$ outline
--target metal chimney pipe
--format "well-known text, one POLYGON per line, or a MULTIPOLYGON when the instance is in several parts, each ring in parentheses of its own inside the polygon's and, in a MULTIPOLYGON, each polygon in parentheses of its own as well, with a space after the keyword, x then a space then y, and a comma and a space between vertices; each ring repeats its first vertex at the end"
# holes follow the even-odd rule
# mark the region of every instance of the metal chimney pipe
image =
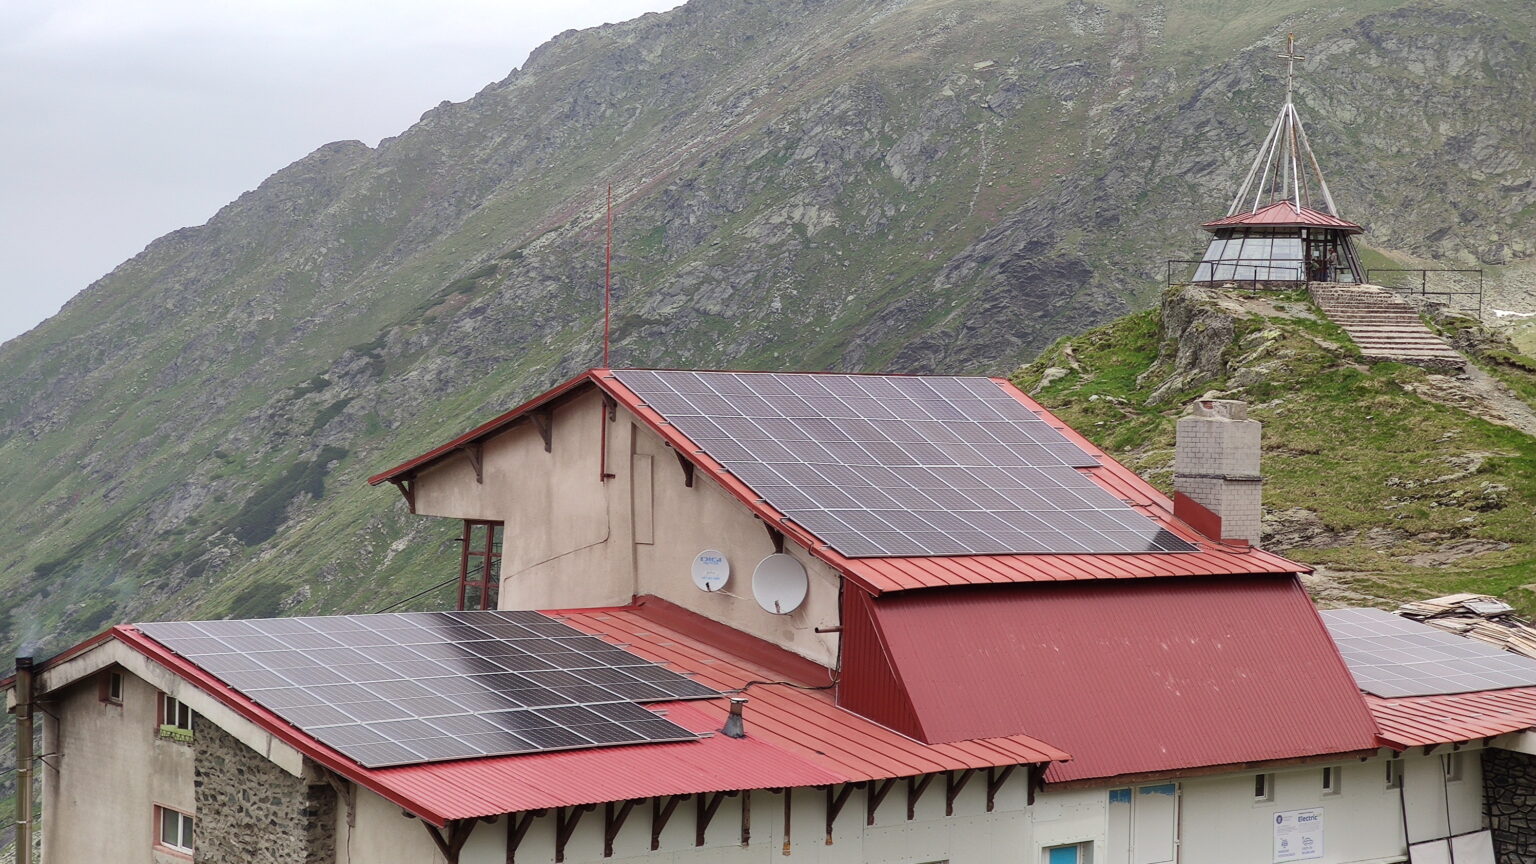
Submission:
POLYGON ((15 708, 17 731, 16 748, 17 772, 16 821, 16 864, 32 864, 33 858, 32 828, 33 808, 33 766, 34 706, 33 702, 34 674, 33 657, 16 657, 16 704, 15 708))
POLYGON ((730 698, 730 712, 721 731, 724 736, 739 739, 746 737, 743 714, 744 707, 749 700, 745 697, 737 697, 730 698))

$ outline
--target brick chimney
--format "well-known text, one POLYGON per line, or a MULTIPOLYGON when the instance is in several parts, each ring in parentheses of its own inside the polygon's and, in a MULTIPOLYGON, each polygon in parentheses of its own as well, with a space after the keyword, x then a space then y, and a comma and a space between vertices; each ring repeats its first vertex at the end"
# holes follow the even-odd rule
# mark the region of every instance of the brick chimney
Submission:
POLYGON ((1257 545, 1261 531, 1260 422, 1247 419, 1246 403, 1240 401, 1203 399, 1193 403, 1188 413, 1177 421, 1174 510, 1177 517, 1213 540, 1257 545))

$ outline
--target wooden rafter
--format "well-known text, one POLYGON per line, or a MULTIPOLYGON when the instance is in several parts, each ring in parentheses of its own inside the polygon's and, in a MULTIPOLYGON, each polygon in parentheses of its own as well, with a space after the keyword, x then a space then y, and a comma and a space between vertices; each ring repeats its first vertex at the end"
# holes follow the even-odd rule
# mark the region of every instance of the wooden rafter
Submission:
POLYGON ((958 778, 955 771, 945 772, 946 789, 945 796, 946 803, 945 808, 945 816, 952 816, 954 812, 954 802, 965 786, 976 772, 975 769, 966 769, 958 773, 958 778))
POLYGON ((879 807, 896 782, 896 778, 890 778, 883 781, 871 782, 867 788, 866 805, 866 824, 872 827, 875 823, 876 813, 879 807))
POLYGON ((458 864, 460 853, 477 823, 473 818, 466 820, 450 820, 446 826, 447 834, 427 822, 422 823, 448 864, 458 864))
POLYGON ((665 806, 662 797, 657 797, 653 799, 651 831, 651 851, 659 850, 661 834, 680 802, 690 796, 682 795, 680 796, 665 796, 665 806))
POLYGON ((847 783, 843 785, 842 789, 835 793, 833 784, 826 787, 826 804, 825 845, 833 845, 833 831, 836 820, 855 788, 866 784, 847 783))
POLYGON ((1015 764, 1000 768, 989 768, 987 772, 986 797, 986 812, 993 812, 995 805, 996 796, 1016 768, 1015 764))
POLYGON ((400 491, 408 506, 408 511, 412 514, 416 513, 415 491, 413 478, 407 478, 403 479, 391 479, 390 482, 400 491))
POLYGON ((931 774, 925 774, 920 777, 907 777, 907 810, 906 817, 908 821, 915 819, 916 807, 922 796, 932 781, 935 775, 931 774))
POLYGON ((607 802, 605 806, 604 823, 604 848, 603 857, 612 857, 614 844, 618 834, 638 800, 630 799, 618 804, 614 802, 607 802))
POLYGON ((589 804, 566 808, 556 808, 555 862, 561 862, 565 861, 565 849, 577 826, 583 814, 596 808, 594 804, 589 804))
POLYGON ((515 864, 515 854, 525 837, 535 818, 544 815, 547 811, 543 809, 539 809, 520 813, 509 814, 507 826, 506 854, 505 859, 506 864, 515 864))
POLYGON ((545 452, 552 452, 552 411, 547 409, 534 412, 529 416, 542 438, 545 452))

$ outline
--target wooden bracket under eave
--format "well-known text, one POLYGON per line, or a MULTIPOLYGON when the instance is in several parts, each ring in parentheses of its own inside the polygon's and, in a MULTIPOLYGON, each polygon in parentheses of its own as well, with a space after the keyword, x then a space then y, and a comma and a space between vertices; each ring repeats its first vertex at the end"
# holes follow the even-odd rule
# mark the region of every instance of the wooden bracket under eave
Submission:
POLYGON ((477 823, 473 818, 466 820, 452 820, 448 822, 446 835, 430 824, 423 822, 425 828, 448 864, 458 864, 461 851, 477 823))
POLYGON ((538 430, 543 442, 545 452, 552 452, 552 412, 547 409, 531 413, 531 419, 538 430))
POLYGON ((784 533, 766 521, 763 522, 774 548, 776 554, 784 554, 785 544, 785 540, 784 533))
POLYGON ((483 484, 483 445, 480 441, 462 447, 474 471, 477 484, 483 484))
POLYGON ((694 486, 695 464, 681 452, 674 450, 674 453, 682 469, 684 476, 685 486, 691 488, 694 486))
POLYGON ((407 503, 410 514, 416 514, 416 507, 414 483, 414 479, 410 478, 402 479, 392 479, 389 480, 400 492, 407 503))

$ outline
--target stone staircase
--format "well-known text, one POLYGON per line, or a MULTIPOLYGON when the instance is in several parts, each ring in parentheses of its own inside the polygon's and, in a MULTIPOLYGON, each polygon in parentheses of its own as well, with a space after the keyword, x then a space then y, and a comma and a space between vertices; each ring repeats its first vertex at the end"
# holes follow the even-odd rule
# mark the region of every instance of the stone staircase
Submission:
POLYGON ((1309 290, 1312 298, 1329 319, 1346 331, 1367 360, 1403 362, 1441 371, 1462 371, 1468 360, 1424 325, 1416 308, 1406 300, 1379 286, 1332 283, 1310 283, 1309 290))

